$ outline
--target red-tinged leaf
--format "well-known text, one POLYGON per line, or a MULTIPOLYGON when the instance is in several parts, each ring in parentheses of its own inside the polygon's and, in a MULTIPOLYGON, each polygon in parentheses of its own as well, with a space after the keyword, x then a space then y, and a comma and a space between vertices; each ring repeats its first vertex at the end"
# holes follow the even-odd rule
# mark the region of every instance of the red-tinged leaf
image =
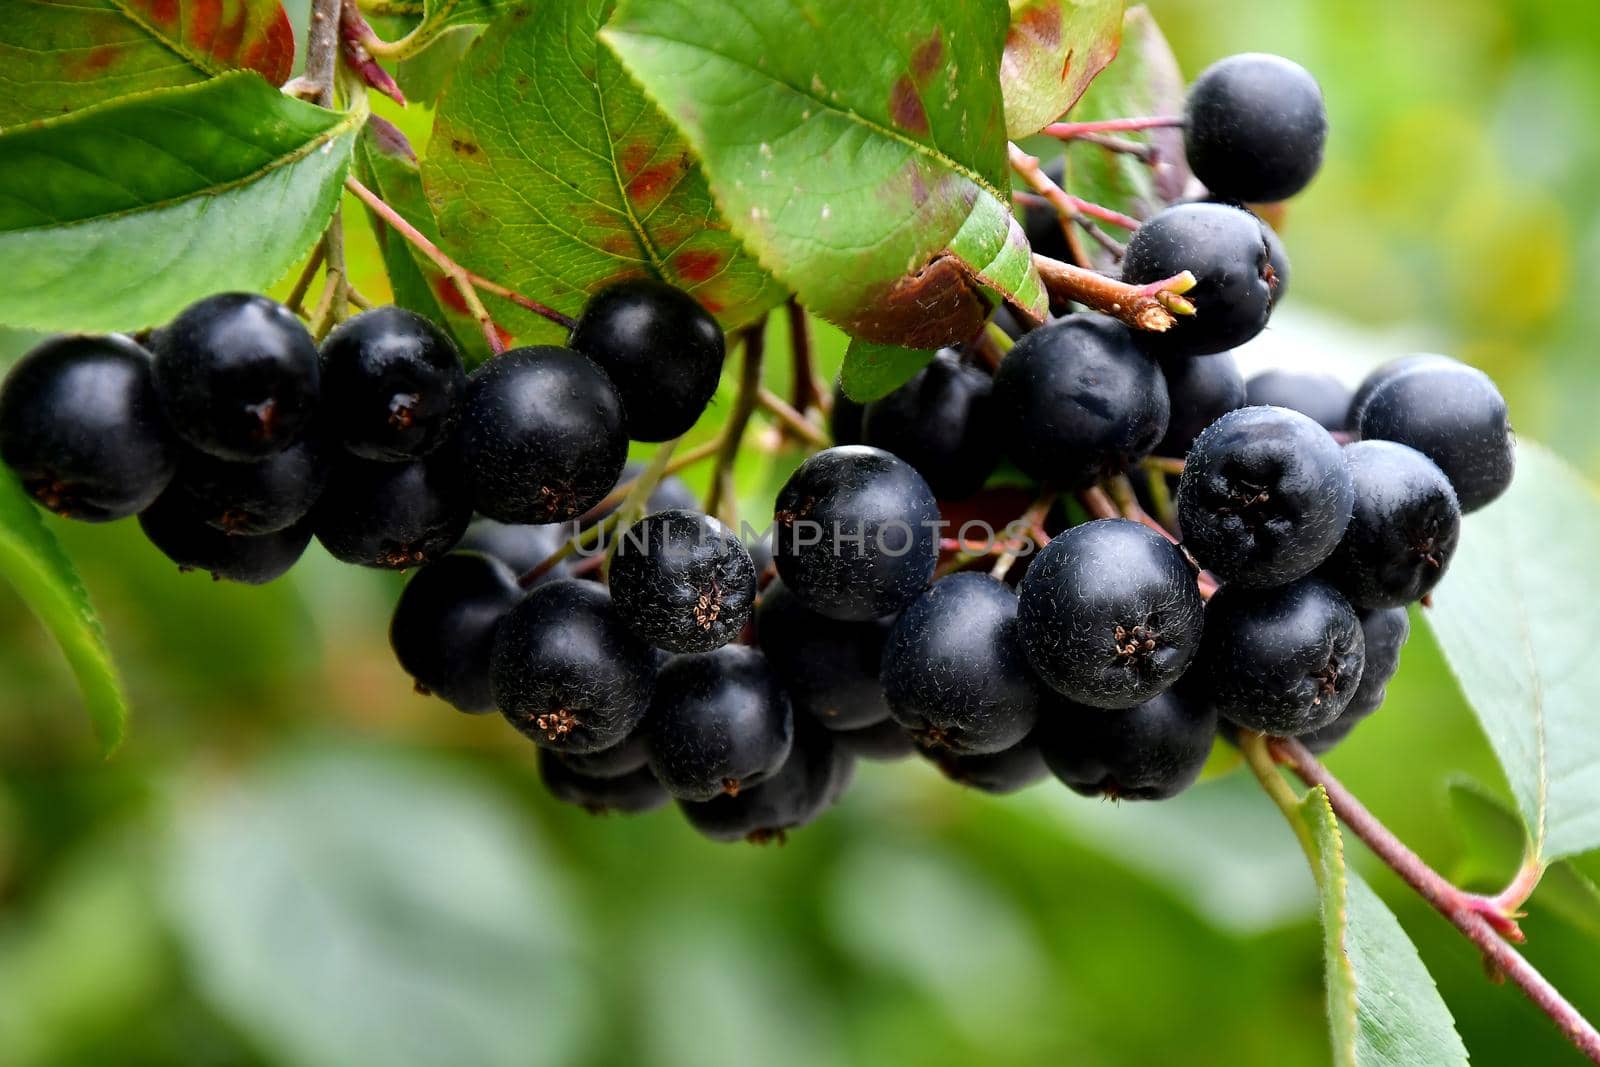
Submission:
POLYGON ((1031 135, 1072 108, 1089 85, 1117 54, 1123 28, 1123 0, 1011 0, 1011 22, 1008 30, 1001 70, 1008 136, 1015 138, 1031 135))

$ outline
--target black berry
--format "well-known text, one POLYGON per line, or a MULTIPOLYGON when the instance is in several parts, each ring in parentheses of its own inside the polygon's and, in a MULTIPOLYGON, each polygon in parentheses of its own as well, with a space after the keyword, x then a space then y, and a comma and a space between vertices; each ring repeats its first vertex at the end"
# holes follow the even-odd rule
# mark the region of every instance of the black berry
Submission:
POLYGON ((1311 181, 1321 166, 1328 125, 1323 95, 1314 77, 1301 66, 1280 56, 1249 53, 1227 57, 1206 69, 1190 87, 1185 110, 1185 153, 1194 175, 1215 195, 1256 203, 1278 201, 1297 194, 1311 181))
POLYGON ((646 767, 648 759, 648 744, 643 730, 637 729, 622 741, 608 748, 591 753, 555 752, 560 761, 576 772, 588 778, 612 778, 627 775, 646 767))
POLYGON ((604 750, 624 741, 645 716, 657 672, 657 654, 625 626, 605 589, 595 583, 566 579, 537 586, 500 623, 491 657, 490 680, 495 703, 509 723, 538 744, 564 752, 586 753, 604 750))
POLYGON ((468 381, 455 345, 444 332, 424 317, 394 305, 371 309, 337 326, 321 344, 323 402, 346 450, 370 460, 397 462, 424 456, 449 440, 457 424, 468 381))
POLYGON ((616 484, 626 460, 627 444, 621 401, 605 373, 586 357, 568 349, 540 345, 508 351, 483 365, 471 376, 460 428, 462 471, 478 512, 506 523, 544 524, 575 518, 601 501, 616 484))
MULTIPOLYGON (((572 523, 557 523, 537 525, 506 524, 482 516, 473 519, 457 545, 459 549, 480 552, 498 559, 504 563, 517 575, 526 574, 559 550, 566 541, 578 532, 572 523)), ((571 557, 554 565, 540 580, 547 580, 565 576, 571 572, 571 557)))
POLYGON ((1365 663, 1360 683, 1346 708, 1336 720, 1320 728, 1298 737, 1314 753, 1326 752, 1348 736, 1354 727, 1380 708, 1386 695, 1386 686, 1398 670, 1401 651, 1409 635, 1409 615, 1402 607, 1359 612, 1365 643, 1365 663))
POLYGON ((1188 455, 1177 493, 1177 514, 1186 549, 1225 582, 1258 587, 1282 584, 1311 572, 1334 551, 1349 521, 1355 492, 1341 449, 1325 429, 1303 414, 1275 407, 1247 407, 1224 415, 1198 437, 1188 455))
POLYGON ((995 378, 994 399, 1009 458, 1031 478, 1067 489, 1081 488, 1126 469, 1133 462, 1151 452, 1167 431, 1169 405, 1166 383, 1155 360, 1135 345, 1130 331, 1119 322, 1102 315, 1081 312, 1050 323, 1024 336, 1004 357, 995 378))
POLYGON ((866 405, 850 398, 844 391, 841 383, 835 382, 829 419, 830 435, 836 445, 863 444, 863 424, 866 405))
POLYGON ((1255 375, 1246 383, 1247 403, 1253 406, 1275 406, 1301 412, 1332 432, 1345 430, 1351 399, 1351 391, 1332 375, 1280 369, 1272 369, 1255 375))
POLYGON ((679 804, 688 822, 704 835, 718 841, 746 840, 756 844, 782 839, 786 832, 810 823, 843 794, 853 774, 853 757, 838 745, 832 733, 807 719, 795 722, 794 741, 781 767, 766 779, 733 795, 723 794, 704 801, 684 801, 679 804))
POLYGON ((890 717, 874 724, 854 729, 832 731, 837 744, 848 753, 862 759, 885 762, 900 760, 910 756, 918 750, 912 737, 890 717))
POLYGON ((931 577, 937 561, 938 507, 926 481, 908 464, 887 452, 864 446, 845 446, 827 449, 808 458, 789 479, 776 498, 773 554, 778 573, 798 598, 814 611, 835 619, 862 620, 894 614, 918 595, 931 577))
POLYGON ((323 491, 329 472, 321 443, 308 437, 271 456, 251 462, 225 460, 191 448, 182 456, 173 489, 188 497, 197 512, 213 527, 228 533, 254 535, 276 532, 300 521, 310 512, 323 491))
POLYGON ((675 657, 662 669, 645 725, 650 768, 669 792, 680 799, 705 801, 722 794, 734 795, 763 781, 783 765, 793 741, 794 721, 787 699, 761 652, 744 645, 728 645, 714 651, 675 657))
POLYGON ((1515 449, 1505 401, 1491 379, 1479 370, 1458 362, 1425 361, 1386 379, 1364 399, 1355 431, 1361 439, 1384 439, 1408 445, 1427 456, 1444 472, 1455 489, 1463 512, 1477 510, 1500 496, 1510 484, 1515 470, 1515 449))
POLYGON ((139 515, 139 525, 150 542, 184 571, 197 570, 208 572, 216 579, 254 585, 265 584, 283 575, 300 559, 312 537, 308 520, 273 533, 256 536, 231 535, 211 527, 182 494, 168 492, 139 515))
POLYGON ((1248 211, 1223 204, 1198 202, 1173 205, 1150 218, 1131 237, 1123 263, 1123 279, 1136 286, 1160 281, 1188 269, 1198 284, 1182 295, 1194 305, 1196 314, 1177 317, 1177 323, 1164 333, 1141 332, 1139 341, 1151 351, 1172 356, 1207 355, 1235 348, 1259 334, 1266 325, 1274 303, 1273 270, 1263 224, 1248 211))
POLYGON ((1343 428, 1353 431, 1359 426, 1361 412, 1369 399, 1378 388, 1399 375, 1424 366, 1455 366, 1459 362, 1443 354, 1419 353, 1391 360, 1379 366, 1366 375, 1352 395, 1348 413, 1343 428))
POLYGON ((1044 761, 1058 779, 1080 795, 1137 800, 1161 800, 1177 795, 1196 781, 1211 751, 1218 726, 1215 712, 1179 687, 1134 707, 1112 711, 1061 702, 1047 717, 1047 726, 1041 729, 1039 744, 1044 761))
POLYGON ((886 720, 890 713, 879 682, 882 652, 892 620, 880 619, 855 622, 830 619, 809 610, 778 578, 763 589, 755 619, 759 644, 788 694, 796 712, 809 715, 833 730, 858 730, 886 720))
POLYGON ((1019 627, 1022 645, 1033 669, 1053 690, 1077 702, 1104 708, 1128 708, 1145 702, 1175 684, 1200 647, 1205 605, 1197 590, 1194 572, 1179 550, 1161 535, 1137 522, 1112 518, 1076 526, 1055 537, 1032 562, 1020 586, 1019 627))
POLYGON ((1012 794, 1048 777, 1050 772, 1031 733, 1029 738, 997 753, 974 755, 963 755, 938 746, 922 749, 921 754, 938 768, 945 777, 957 784, 995 795, 1012 794))
POLYGON ((174 431, 192 446, 221 458, 246 461, 277 453, 297 441, 315 417, 320 391, 320 365, 315 342, 300 321, 279 303, 257 294, 227 293, 207 298, 190 306, 154 336, 156 390, 174 431))
POLYGON ((679 436, 693 426, 716 391, 725 354, 725 336, 713 317, 692 296, 664 283, 646 278, 619 282, 591 297, 570 337, 570 346, 594 360, 606 372, 622 399, 629 435, 640 441, 664 441, 679 436))
POLYGON ((151 505, 172 479, 178 455, 156 399, 149 353, 128 338, 114 335, 103 337, 71 336, 53 338, 32 349, 11 369, 0 386, 0 458, 15 471, 29 495, 47 509, 65 517, 99 522, 127 517, 151 505))
POLYGON ((993 380, 982 369, 964 364, 959 354, 947 349, 937 353, 932 361, 905 384, 865 408, 862 435, 863 443, 893 453, 916 468, 939 499, 961 499, 977 493, 1000 460, 1002 439, 992 403, 993 380))
POLYGON ((401 667, 413 678, 419 692, 434 694, 464 712, 484 712, 494 709, 489 677, 491 655, 498 623, 523 595, 511 570, 500 561, 478 552, 451 552, 418 571, 407 584, 396 605, 389 631, 390 644, 401 667))
POLYGON ((891 631, 883 655, 881 682, 894 719, 926 746, 938 746, 960 754, 996 753, 1021 742, 1034 726, 1042 697, 1041 687, 1030 671, 1018 636, 1017 597, 1004 585, 984 574, 957 573, 934 584, 902 613, 891 631))
POLYGON ((618 540, 610 566, 609 582, 617 610, 636 633, 657 647, 674 652, 706 652, 735 640, 750 617, 757 591, 757 575, 752 560, 740 542, 720 521, 696 511, 674 509, 647 516, 625 531, 618 540))
POLYGON ((1223 353, 1209 356, 1185 357, 1169 357, 1161 360, 1161 369, 1167 385, 1170 407, 1170 418, 1165 436, 1154 450, 1160 455, 1180 458, 1185 455, 1198 434, 1223 414, 1246 405, 1246 384, 1231 353, 1223 353))
POLYGON ((1216 713, 1239 726, 1279 736, 1291 736, 1315 730, 1335 720, 1351 701, 1364 670, 1364 634, 1355 610, 1334 588, 1321 580, 1310 578, 1262 591, 1224 584, 1208 604, 1204 641, 1192 673, 1216 713))
POLYGON ((1343 450, 1355 487, 1352 519, 1336 550, 1318 573, 1333 584, 1358 608, 1395 608, 1419 599, 1432 590, 1448 568, 1460 535, 1461 511, 1450 482, 1434 463, 1415 449, 1391 441, 1358 441, 1343 450))
POLYGON ((452 449, 438 451, 426 458, 398 464, 378 463, 343 454, 334 461, 326 488, 311 516, 317 539, 334 558, 354 565, 403 570, 435 560, 455 546, 462 536, 471 517, 471 507, 465 496, 456 455, 452 449))
POLYGON ((595 777, 586 775, 570 766, 553 750, 541 749, 538 756, 539 773, 545 788, 557 800, 582 808, 592 814, 640 814, 662 807, 668 800, 669 796, 645 767, 614 777, 595 777))

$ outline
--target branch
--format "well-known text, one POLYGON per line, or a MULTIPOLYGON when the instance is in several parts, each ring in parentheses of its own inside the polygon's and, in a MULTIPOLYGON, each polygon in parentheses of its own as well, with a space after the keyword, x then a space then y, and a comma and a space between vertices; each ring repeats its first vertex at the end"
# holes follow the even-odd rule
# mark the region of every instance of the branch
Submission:
POLYGON ((334 82, 340 39, 342 0, 313 0, 307 34, 306 62, 302 80, 311 101, 324 108, 331 108, 334 103, 334 82))
POLYGON ((1061 262, 1035 253, 1032 259, 1047 289, 1053 297, 1077 302, 1117 318, 1131 327, 1154 332, 1164 332, 1176 324, 1176 314, 1193 314, 1193 305, 1180 296, 1195 285, 1194 275, 1188 272, 1144 286, 1134 286, 1094 271, 1061 262))
MULTIPOLYGON (((1590 1061, 1600 1065, 1600 1032, 1504 938, 1524 940, 1514 918, 1503 909, 1499 899, 1465 892, 1439 875, 1370 813, 1301 743, 1293 739, 1272 739, 1263 745, 1274 758, 1287 764, 1307 786, 1322 786, 1338 820, 1482 951, 1494 971, 1511 979, 1543 1013, 1547 1014, 1590 1061)), ((1282 780, 1273 769, 1271 777, 1282 780)))
POLYGON ((810 443, 819 447, 826 448, 832 443, 827 434, 811 423, 798 410, 769 389, 763 386, 758 391, 757 398, 760 406, 776 417, 789 430, 810 443))
POLYGON ((1110 133, 1135 132, 1152 129, 1182 127, 1184 122, 1181 116, 1150 116, 1124 118, 1087 122, 1060 122, 1047 125, 1040 133, 1065 140, 1075 139, 1087 135, 1110 133))
POLYGON ((1064 216, 1075 220, 1086 214, 1130 231, 1140 228, 1140 220, 1067 193, 1043 171, 1038 159, 1011 143, 1008 150, 1011 168, 1025 180, 1036 193, 1048 201, 1064 216))
POLYGON ((626 530, 643 515, 650 495, 665 476, 673 456, 682 436, 660 444, 646 468, 634 481, 615 512, 618 536, 612 539, 611 548, 604 556, 604 561, 600 566, 603 580, 609 580, 610 561, 626 530))
POLYGON ((764 351, 765 317, 743 330, 743 362, 738 392, 721 439, 706 501, 705 511, 726 521, 722 509, 732 507, 734 498, 733 475, 734 467, 746 428, 759 402, 764 351))
POLYGON ((792 373, 791 406, 797 411, 803 413, 813 408, 821 408, 823 395, 828 391, 823 383, 817 378, 814 365, 812 338, 809 319, 795 297, 791 295, 785 307, 789 331, 792 373))

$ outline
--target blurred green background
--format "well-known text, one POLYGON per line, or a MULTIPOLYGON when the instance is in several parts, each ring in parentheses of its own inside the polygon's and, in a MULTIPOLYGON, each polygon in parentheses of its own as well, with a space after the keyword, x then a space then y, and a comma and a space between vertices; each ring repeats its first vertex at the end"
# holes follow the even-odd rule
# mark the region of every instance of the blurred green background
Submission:
MULTIPOLYGON (((549 801, 533 776, 533 752, 495 717, 471 719, 415 695, 388 653, 384 630, 399 580, 338 567, 315 547, 289 579, 255 591, 175 574, 128 522, 109 530, 52 523, 85 573, 133 697, 131 739, 110 762, 101 762, 61 657, 7 589, 0 589, 0 1067, 90 1064, 384 1065, 991 1063, 1310 1065, 1328 1062, 1313 885, 1289 833, 1246 776, 1224 776, 1156 808, 1086 802, 1046 784, 1004 801, 956 791, 921 764, 863 765, 844 805, 779 848, 704 843, 668 809, 633 821, 599 820, 549 801)), ((1152 6, 1190 74, 1230 51, 1279 51, 1311 66, 1326 86, 1333 126, 1326 171, 1288 216, 1295 290, 1273 330, 1275 350, 1331 360, 1347 371, 1414 347, 1456 352, 1502 382, 1518 429, 1600 474, 1593 363, 1600 311, 1581 266, 1600 260, 1600 6, 1555 0, 1158 0, 1152 6)), ((1386 707, 1330 758, 1331 767, 1433 865, 1494 883, 1510 875, 1516 856, 1472 854, 1453 820, 1446 787, 1465 777, 1505 794, 1493 757, 1420 623, 1386 707)), ((1352 843, 1348 849, 1415 939, 1479 1064, 1581 1062, 1516 991, 1488 983, 1471 947, 1352 843)), ((1595 915, 1541 908, 1536 896, 1527 952, 1591 1017, 1600 1016, 1595 915)), ((744 512, 756 521, 798 454, 770 433, 739 479, 744 512)), ((369 235, 356 237, 358 282, 381 295, 369 235)), ((429 117, 414 108, 398 119, 421 142, 429 117)), ((774 330, 774 386, 783 381, 782 340, 774 330)))

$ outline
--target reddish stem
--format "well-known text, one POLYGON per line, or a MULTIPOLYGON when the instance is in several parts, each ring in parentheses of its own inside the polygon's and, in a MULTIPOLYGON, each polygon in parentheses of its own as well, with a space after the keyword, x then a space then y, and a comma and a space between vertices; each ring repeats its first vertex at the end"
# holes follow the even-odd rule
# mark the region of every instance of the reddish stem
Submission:
POLYGON ((357 72, 366 84, 404 107, 407 102, 396 81, 372 56, 363 42, 376 36, 354 0, 344 0, 341 11, 340 28, 344 54, 347 65, 357 72))
POLYGON ((1180 127, 1185 124, 1181 116, 1148 116, 1123 118, 1085 122, 1060 122, 1047 125, 1040 132, 1045 135, 1068 140, 1091 134, 1134 132, 1153 129, 1180 127))

